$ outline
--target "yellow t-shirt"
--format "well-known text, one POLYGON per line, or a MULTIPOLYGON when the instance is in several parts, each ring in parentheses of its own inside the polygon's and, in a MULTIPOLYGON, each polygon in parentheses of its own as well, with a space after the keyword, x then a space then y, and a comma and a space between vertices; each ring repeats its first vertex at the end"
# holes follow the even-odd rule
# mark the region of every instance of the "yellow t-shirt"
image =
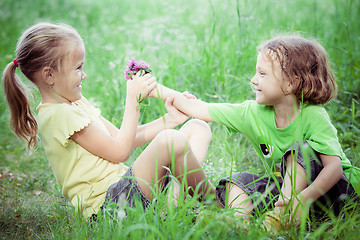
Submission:
POLYGON ((38 121, 39 131, 45 152, 58 183, 62 187, 62 192, 65 198, 70 199, 77 212, 82 212, 84 217, 89 217, 93 214, 97 213, 104 202, 107 189, 112 184, 118 181, 126 171, 128 167, 121 163, 119 164, 113 163, 92 154, 70 139, 73 134, 89 125, 90 123, 95 124, 109 134, 107 129, 100 119, 100 111, 92 106, 83 96, 81 99, 71 104, 55 104, 47 103, 38 105, 38 121))

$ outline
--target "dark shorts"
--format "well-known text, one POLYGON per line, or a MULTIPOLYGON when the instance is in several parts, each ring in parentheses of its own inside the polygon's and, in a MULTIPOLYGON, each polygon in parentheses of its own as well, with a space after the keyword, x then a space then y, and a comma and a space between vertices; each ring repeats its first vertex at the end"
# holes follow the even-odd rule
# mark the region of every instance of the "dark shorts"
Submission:
MULTIPOLYGON (((274 174, 261 177, 257 175, 245 172, 237 172, 220 180, 216 190, 219 201, 225 208, 226 195, 225 183, 230 182, 241 188, 250 198, 254 207, 254 213, 258 212, 260 213, 266 210, 272 209, 280 194, 280 190, 283 183, 283 179, 285 175, 286 167, 286 158, 291 154, 295 154, 297 161, 304 169, 307 175, 308 180, 308 184, 311 184, 319 174, 323 167, 322 162, 321 164, 319 153, 313 150, 307 142, 294 144, 285 152, 280 164, 280 174, 274 174)), ((344 173, 342 178, 326 193, 317 200, 312 205, 310 210, 312 215, 317 218, 321 218, 330 209, 332 209, 335 215, 338 215, 345 204, 347 198, 356 196, 354 189, 348 181, 344 173)))
MULTIPOLYGON (((109 212, 112 214, 116 212, 119 216, 119 209, 126 215, 126 206, 135 207, 136 204, 140 204, 145 211, 151 203, 151 201, 145 197, 139 186, 133 173, 132 164, 119 181, 111 185, 108 189, 106 194, 105 201, 101 208, 100 213, 104 214, 105 211, 109 212)), ((166 192, 169 183, 170 181, 169 170, 167 174, 164 178, 163 183, 162 192, 166 192)), ((90 221, 97 221, 97 215, 95 214, 91 216, 90 221)))
POLYGON ((126 173, 123 175, 119 181, 111 185, 110 186, 107 191, 103 207, 106 207, 110 202, 118 204, 123 205, 127 204, 133 207, 135 206, 135 200, 141 203, 144 209, 145 209, 150 205, 151 201, 145 197, 140 188, 133 174, 132 165, 128 169, 126 173))

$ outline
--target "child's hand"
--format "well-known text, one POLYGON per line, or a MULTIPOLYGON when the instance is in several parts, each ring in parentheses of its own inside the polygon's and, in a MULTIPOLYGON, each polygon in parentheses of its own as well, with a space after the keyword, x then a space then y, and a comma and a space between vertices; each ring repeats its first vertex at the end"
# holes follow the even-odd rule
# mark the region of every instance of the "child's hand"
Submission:
POLYGON ((149 97, 153 97, 157 98, 158 96, 158 90, 159 92, 158 88, 160 84, 158 83, 154 89, 149 93, 149 97))
POLYGON ((184 94, 183 95, 188 99, 197 99, 197 97, 195 95, 191 94, 187 91, 186 91, 182 93, 184 94))
POLYGON ((143 71, 138 71, 132 78, 132 79, 127 81, 127 93, 129 96, 134 97, 137 99, 141 101, 143 99, 148 97, 149 95, 156 87, 157 81, 156 83, 156 78, 149 74, 145 74, 141 75, 140 76, 141 72, 144 73, 143 71))
POLYGON ((166 108, 168 113, 165 116, 165 120, 175 122, 175 125, 179 125, 185 122, 185 121, 190 117, 183 113, 173 106, 173 101, 174 103, 175 97, 173 96, 171 96, 167 98, 165 102, 165 108, 166 108))
POLYGON ((290 222, 298 226, 302 217, 302 214, 309 214, 309 209, 307 208, 305 203, 299 201, 299 197, 301 196, 296 196, 290 201, 287 199, 278 198, 280 199, 275 203, 275 207, 274 211, 283 215, 288 214, 290 214, 291 218, 289 220, 289 224, 290 222))
MULTIPOLYGON (((175 121, 176 125, 182 124, 184 122, 190 117, 188 116, 176 108, 173 104, 175 97, 173 96, 171 96, 167 98, 165 102, 165 106, 168 112, 167 117, 166 115, 167 120, 171 121, 175 121)), ((197 99, 195 96, 186 91, 182 93, 186 98, 191 99, 197 99)))

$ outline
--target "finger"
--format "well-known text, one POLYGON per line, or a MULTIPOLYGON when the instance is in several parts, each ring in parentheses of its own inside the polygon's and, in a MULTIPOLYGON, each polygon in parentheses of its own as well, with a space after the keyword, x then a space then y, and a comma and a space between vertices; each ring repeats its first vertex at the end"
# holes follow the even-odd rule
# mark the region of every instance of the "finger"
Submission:
POLYGON ((275 203, 276 208, 277 207, 279 207, 286 206, 288 204, 288 200, 285 200, 281 199, 279 200, 275 203))
POLYGON ((187 94, 186 97, 189 99, 196 99, 196 96, 195 96, 191 94, 187 94))
POLYGON ((188 91, 184 91, 183 94, 187 99, 196 99, 196 95, 195 97, 194 95, 189 93, 188 91))
POLYGON ((175 100, 175 96, 172 95, 170 96, 165 100, 169 101, 169 103, 173 104, 174 100, 175 100))
POLYGON ((139 72, 136 72, 135 76, 138 77, 140 77, 141 71, 137 71, 139 72))
POLYGON ((139 73, 139 77, 143 77, 146 73, 143 69, 141 69, 136 73, 139 73))
POLYGON ((144 70, 144 75, 143 73, 142 77, 147 80, 153 77, 150 73, 146 73, 144 70))
POLYGON ((168 96, 170 97, 166 98, 165 103, 165 107, 168 111, 169 113, 169 110, 172 106, 173 108, 174 97, 172 96, 168 96))
POLYGON ((134 78, 138 79, 140 78, 144 81, 145 81, 153 76, 151 74, 147 74, 144 70, 140 70, 133 76, 133 80, 134 78))
POLYGON ((189 94, 190 95, 188 91, 184 91, 182 94, 186 97, 188 98, 189 94))
POLYGON ((149 78, 151 79, 147 79, 142 82, 142 86, 146 88, 150 86, 155 83, 156 84, 157 83, 155 78, 149 78))
POLYGON ((157 82, 154 82, 150 84, 147 86, 147 88, 149 91, 149 93, 156 88, 157 82))
POLYGON ((149 75, 149 76, 149 78, 146 78, 146 83, 148 84, 152 84, 150 83, 156 82, 156 77, 151 76, 152 75, 148 74, 145 76, 143 77, 145 77, 148 76, 149 75))

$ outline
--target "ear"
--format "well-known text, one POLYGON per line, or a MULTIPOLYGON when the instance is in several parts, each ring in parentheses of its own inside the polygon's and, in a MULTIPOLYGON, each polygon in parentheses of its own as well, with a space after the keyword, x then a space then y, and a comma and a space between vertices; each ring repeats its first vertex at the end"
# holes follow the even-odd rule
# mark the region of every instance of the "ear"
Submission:
POLYGON ((41 72, 41 75, 45 83, 46 83, 50 86, 53 86, 55 82, 54 71, 51 67, 47 66, 43 68, 41 72))
POLYGON ((290 80, 285 80, 282 86, 282 89, 285 95, 288 95, 292 93, 293 91, 293 87, 294 87, 290 80))
POLYGON ((287 92, 291 93, 293 90, 293 85, 289 80, 286 85, 286 88, 287 92))
POLYGON ((301 78, 297 75, 295 75, 293 81, 288 81, 288 89, 291 93, 292 92, 295 90, 293 89, 297 87, 295 86, 299 86, 299 81, 301 81, 301 78))

